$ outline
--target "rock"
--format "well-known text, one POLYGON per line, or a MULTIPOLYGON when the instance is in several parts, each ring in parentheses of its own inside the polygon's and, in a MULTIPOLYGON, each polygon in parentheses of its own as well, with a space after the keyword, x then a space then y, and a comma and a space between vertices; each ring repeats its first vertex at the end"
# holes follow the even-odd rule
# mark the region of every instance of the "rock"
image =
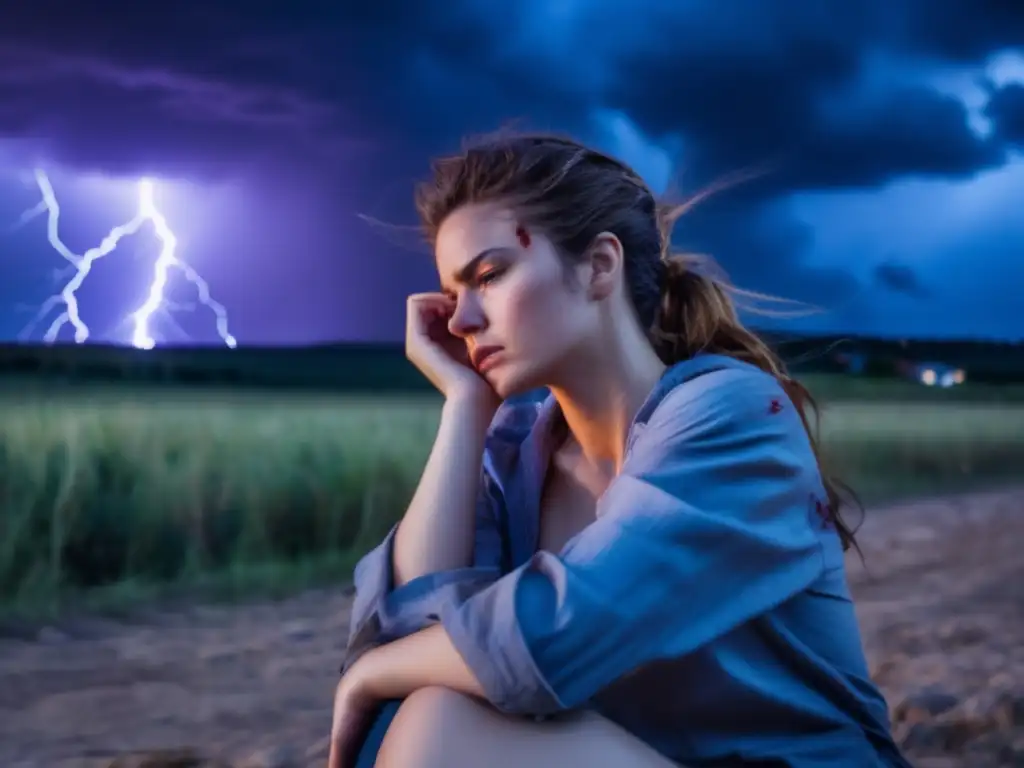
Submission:
POLYGON ((118 757, 108 764, 107 768, 232 768, 226 763, 206 756, 195 750, 186 748, 178 749, 157 750, 127 754, 118 757))
POLYGON ((1005 696, 1004 705, 1007 709, 1009 718, 1015 727, 1024 727, 1024 689, 1018 689, 1016 690, 1007 692, 1005 696))
POLYGON ((330 737, 326 736, 314 743, 306 749, 305 754, 306 759, 310 760, 322 758, 326 758, 329 754, 330 742, 330 737))
POLYGON ((983 738, 988 738, 995 743, 1003 744, 1014 728, 1019 699, 1010 692, 986 690, 950 707, 951 696, 934 691, 928 696, 921 696, 898 710, 902 717, 900 724, 906 729, 900 741, 901 747, 907 750, 961 752, 971 743, 983 738))
POLYGON ((294 621, 285 625, 284 630, 285 637, 290 641, 299 642, 310 640, 314 637, 314 631, 309 623, 298 621, 294 621))
POLYGON ((912 694, 903 699, 893 710, 892 718, 894 723, 904 725, 908 727, 920 722, 926 722, 957 706, 960 702, 956 696, 935 686, 912 694))
POLYGON ((954 619, 943 624, 937 632, 941 647, 948 652, 960 648, 983 643, 988 637, 988 632, 984 627, 965 623, 958 619, 954 619))
POLYGON ((906 734, 901 743, 901 747, 906 750, 917 750, 955 752, 961 752, 968 743, 988 732, 988 724, 983 721, 964 716, 959 713, 954 712, 930 722, 920 722, 913 725, 906 734))
POLYGON ((922 758, 914 762, 914 768, 963 768, 962 762, 959 758, 936 756, 930 756, 932 757, 922 758))
POLYGON ((1024 734, 1021 734, 1004 745, 999 754, 1000 764, 1009 768, 1024 768, 1024 734))
POLYGON ((44 644, 57 644, 65 642, 69 639, 68 635, 52 627, 42 627, 38 632, 36 636, 37 641, 44 644))
POLYGON ((895 657, 890 655, 882 659, 873 662, 870 671, 870 675, 872 679, 876 684, 883 685, 899 672, 901 668, 905 666, 905 659, 898 655, 895 657))
POLYGON ((969 698, 963 703, 962 708, 966 715, 971 718, 987 724, 989 730, 1009 731, 1018 725, 1024 725, 1024 694, 1005 689, 989 689, 969 698))
POLYGON ((911 725, 898 739, 901 750, 930 752, 941 751, 944 747, 944 741, 945 737, 940 728, 929 722, 918 722, 911 725))
POLYGON ((287 744, 258 750, 237 764, 237 768, 299 768, 301 764, 298 752, 287 744))

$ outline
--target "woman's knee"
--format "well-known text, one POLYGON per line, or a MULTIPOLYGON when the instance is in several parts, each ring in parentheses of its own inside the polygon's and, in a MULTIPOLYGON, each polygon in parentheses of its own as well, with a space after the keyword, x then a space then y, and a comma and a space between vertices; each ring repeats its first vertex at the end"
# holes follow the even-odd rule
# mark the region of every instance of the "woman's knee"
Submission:
POLYGON ((386 734, 378 756, 377 768, 457 768, 485 766, 563 766, 570 765, 613 766, 617 768, 666 768, 672 764, 646 744, 600 715, 585 711, 565 715, 543 723, 502 714, 485 703, 444 688, 424 688, 402 702, 386 734))
POLYGON ((441 758, 441 742, 450 743, 453 736, 460 730, 458 722, 464 722, 472 710, 483 705, 464 695, 443 687, 427 687, 418 690, 403 700, 385 735, 378 754, 377 768, 392 766, 403 768, 438 765, 437 760, 441 758))
POLYGON ((445 687, 437 686, 429 686, 417 690, 403 700, 396 715, 396 719, 419 722, 426 720, 430 721, 441 720, 450 715, 468 707, 478 707, 482 705, 470 697, 445 687))

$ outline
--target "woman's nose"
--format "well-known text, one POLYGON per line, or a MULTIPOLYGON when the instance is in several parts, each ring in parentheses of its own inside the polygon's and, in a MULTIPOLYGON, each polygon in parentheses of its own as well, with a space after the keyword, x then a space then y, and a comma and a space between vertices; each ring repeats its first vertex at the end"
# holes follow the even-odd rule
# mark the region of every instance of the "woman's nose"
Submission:
POLYGON ((469 294, 461 296, 457 301, 455 309, 449 321, 449 332, 458 337, 466 338, 483 329, 486 325, 485 317, 479 302, 469 294))

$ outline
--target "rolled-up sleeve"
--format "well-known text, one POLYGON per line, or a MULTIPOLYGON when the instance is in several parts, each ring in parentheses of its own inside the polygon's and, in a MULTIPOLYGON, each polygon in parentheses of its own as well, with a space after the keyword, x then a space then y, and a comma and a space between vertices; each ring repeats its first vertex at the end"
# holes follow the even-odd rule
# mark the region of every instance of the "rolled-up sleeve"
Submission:
POLYGON ((537 552, 530 561, 460 603, 447 606, 441 615, 446 631, 496 707, 511 713, 547 714, 584 705, 602 688, 648 663, 688 654, 803 591, 823 570, 823 536, 830 535, 814 512, 824 493, 812 450, 799 415, 774 378, 753 371, 733 369, 707 374, 676 388, 661 402, 634 441, 621 471, 598 502, 598 518, 557 553, 537 552))
POLYGON ((363 557, 356 566, 354 574, 355 597, 353 603, 348 644, 342 671, 346 670, 365 652, 378 645, 410 634, 439 621, 442 606, 446 604, 462 604, 474 593, 491 584, 500 575, 502 538, 497 516, 503 513, 500 489, 485 457, 475 519, 474 565, 470 567, 421 575, 395 589, 393 577, 393 549, 397 525, 389 533, 382 543, 363 557))

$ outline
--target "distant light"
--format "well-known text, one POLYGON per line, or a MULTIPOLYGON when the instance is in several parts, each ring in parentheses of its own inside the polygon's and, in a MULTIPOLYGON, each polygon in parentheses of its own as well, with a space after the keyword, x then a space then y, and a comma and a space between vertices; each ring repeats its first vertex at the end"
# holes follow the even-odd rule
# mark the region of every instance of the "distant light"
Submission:
POLYGON ((947 388, 962 384, 966 379, 966 373, 961 369, 946 369, 942 367, 936 368, 922 368, 918 375, 919 381, 926 386, 938 386, 947 388))

